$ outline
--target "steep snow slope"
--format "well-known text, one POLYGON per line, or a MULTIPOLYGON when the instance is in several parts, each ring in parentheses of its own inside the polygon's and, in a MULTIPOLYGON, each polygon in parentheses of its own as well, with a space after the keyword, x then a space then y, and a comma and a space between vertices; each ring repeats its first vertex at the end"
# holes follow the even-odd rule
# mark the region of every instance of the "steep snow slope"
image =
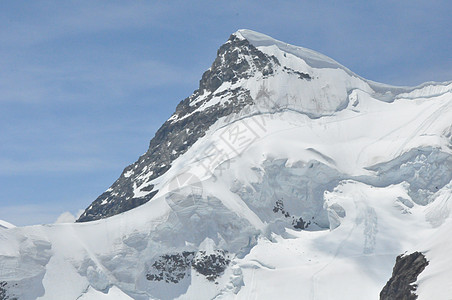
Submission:
POLYGON ((0 220, 0 229, 6 229, 13 228, 16 226, 12 224, 3 220, 0 220))
POLYGON ((447 299, 451 294, 447 284, 452 261, 447 255, 447 231, 450 227, 452 171, 452 83, 429 83, 414 88, 392 87, 365 80, 331 59, 311 50, 286 44, 250 30, 239 30, 222 46, 212 67, 204 74, 197 91, 181 103, 153 140, 150 149, 137 163, 126 168, 120 179, 85 211, 86 220, 112 217, 86 223, 45 225, 0 230, 0 299, 230 299, 377 299, 381 290, 391 275, 396 256, 403 253, 424 252, 430 263, 418 278, 419 299, 447 299))

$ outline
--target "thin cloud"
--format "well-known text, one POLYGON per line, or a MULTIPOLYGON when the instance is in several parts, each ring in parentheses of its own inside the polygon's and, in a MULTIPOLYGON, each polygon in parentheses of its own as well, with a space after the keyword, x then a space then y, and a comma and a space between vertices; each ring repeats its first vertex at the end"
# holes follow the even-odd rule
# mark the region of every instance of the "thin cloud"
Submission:
POLYGON ((192 71, 176 67, 166 63, 153 60, 138 60, 140 61, 124 62, 119 61, 100 67, 99 65, 80 62, 69 62, 64 65, 40 66, 32 66, 26 65, 9 72, 0 72, 0 102, 48 103, 57 102, 79 101, 86 99, 91 101, 98 99, 110 102, 134 92, 169 85, 185 85, 194 83, 199 75, 192 71))
POLYGON ((56 224, 61 223, 74 223, 81 215, 84 211, 85 210, 79 210, 76 214, 72 214, 72 213, 68 211, 64 212, 58 216, 55 222, 56 224))
POLYGON ((3 16, 1 23, 9 30, 0 30, 0 36, 4 43, 26 46, 44 42, 64 36, 92 33, 110 30, 142 27, 148 25, 159 25, 158 20, 165 16, 171 10, 169 5, 140 2, 130 3, 105 3, 90 1, 78 1, 76 2, 66 1, 64 2, 53 2, 52 5, 43 5, 42 2, 38 3, 29 3, 25 6, 3 5, 3 11, 0 16, 3 16))
POLYGON ((115 163, 101 160, 96 158, 92 159, 86 158, 76 158, 73 160, 55 160, 47 159, 28 161, 19 161, 4 159, 0 159, 0 175, 10 175, 30 174, 56 172, 87 172, 97 170, 116 169, 117 165, 115 163))

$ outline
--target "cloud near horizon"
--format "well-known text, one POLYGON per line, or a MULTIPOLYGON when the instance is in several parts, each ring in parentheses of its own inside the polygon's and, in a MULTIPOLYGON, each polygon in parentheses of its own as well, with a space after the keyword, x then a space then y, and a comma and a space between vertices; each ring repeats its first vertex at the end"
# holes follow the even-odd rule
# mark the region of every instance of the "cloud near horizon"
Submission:
POLYGON ((74 223, 81 215, 84 211, 85 210, 79 210, 76 214, 72 214, 72 213, 68 211, 64 212, 60 215, 58 217, 55 222, 55 224, 68 223, 74 223))

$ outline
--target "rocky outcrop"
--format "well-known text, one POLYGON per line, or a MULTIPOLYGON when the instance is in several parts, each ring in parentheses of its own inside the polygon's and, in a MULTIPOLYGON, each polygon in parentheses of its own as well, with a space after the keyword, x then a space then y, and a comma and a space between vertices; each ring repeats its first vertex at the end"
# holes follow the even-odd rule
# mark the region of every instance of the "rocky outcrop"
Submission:
POLYGON ((213 281, 223 274, 230 262, 227 251, 218 249, 209 254, 204 251, 198 251, 197 253, 190 251, 184 251, 180 253, 168 254, 160 256, 153 262, 145 278, 150 281, 164 281, 167 283, 172 283, 177 284, 186 277, 189 277, 191 268, 195 270, 200 274, 204 275, 208 281, 213 281))
MULTIPOLYGON (((18 300, 18 298, 13 295, 10 294, 8 290, 8 283, 5 281, 0 281, 0 300, 18 300)), ((14 285, 17 287, 17 284, 14 285)))
POLYGON ((227 252, 223 250, 215 250, 214 252, 209 254, 204 251, 199 251, 194 259, 192 263, 193 268, 199 273, 205 276, 209 281, 213 281, 221 275, 222 275, 225 270, 229 264, 230 260, 227 255, 227 252))
POLYGON ((280 212, 285 218, 291 218, 292 220, 291 225, 296 229, 307 229, 308 227, 311 223, 310 221, 306 222, 300 217, 298 218, 294 216, 291 216, 290 213, 285 210, 283 200, 279 199, 280 200, 277 200, 274 207, 273 208, 273 212, 276 213, 280 212))
POLYGON ((5 281, 1 281, 0 284, 0 300, 4 300, 8 299, 6 287, 7 283, 5 281))
POLYGON ((169 254, 163 255, 154 261, 150 269, 148 274, 146 274, 146 279, 152 281, 164 281, 167 283, 177 283, 189 275, 188 271, 192 263, 195 252, 185 251, 181 253, 169 254))
POLYGON ((248 105, 253 104, 253 100, 248 90, 240 88, 228 89, 215 93, 218 88, 225 82, 234 83, 242 79, 246 79, 260 73, 264 76, 271 76, 279 63, 276 57, 264 54, 246 40, 232 34, 228 41, 218 50, 217 57, 209 70, 204 73, 200 82, 199 87, 192 95, 179 103, 174 114, 168 119, 156 133, 150 144, 148 151, 133 164, 125 168, 121 175, 108 190, 99 196, 84 212, 76 222, 83 222, 97 220, 118 214, 144 204, 151 199, 158 192, 150 182, 169 170, 173 161, 183 154, 200 138, 204 136, 209 127, 222 117, 238 112, 248 105), (214 97, 220 97, 227 100, 204 108, 203 106, 214 97))
POLYGON ((235 83, 241 79, 247 79, 253 76, 258 72, 262 73, 263 76, 268 76, 274 74, 274 67, 280 64, 276 57, 267 55, 260 51, 245 39, 241 39, 234 35, 233 34, 225 44, 221 46, 217 53, 217 57, 209 70, 204 73, 200 82, 199 90, 213 92, 225 82, 235 83))
POLYGON ((396 263, 393 269, 393 272, 391 277, 383 289, 380 294, 380 300, 413 300, 417 299, 417 295, 414 293, 417 289, 417 285, 413 284, 417 279, 418 275, 423 271, 428 264, 428 262, 423 254, 419 252, 415 252, 407 256, 399 255, 396 259, 396 263))

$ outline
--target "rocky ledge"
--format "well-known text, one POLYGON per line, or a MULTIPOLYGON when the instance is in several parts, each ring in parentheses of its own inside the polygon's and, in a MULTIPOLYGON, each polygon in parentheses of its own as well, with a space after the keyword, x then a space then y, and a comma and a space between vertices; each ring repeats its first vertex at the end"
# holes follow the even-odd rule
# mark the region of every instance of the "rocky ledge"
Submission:
POLYGON ((214 252, 209 254, 204 251, 198 251, 197 253, 190 251, 184 251, 180 253, 165 254, 154 260, 146 275, 146 279, 150 281, 164 281, 167 283, 178 283, 186 277, 190 276, 191 267, 199 273, 205 276, 208 281, 213 281, 223 274, 230 262, 229 256, 226 250, 214 250, 214 252))
POLYGON ((423 254, 419 252, 415 252, 409 255, 399 255, 396 259, 396 263, 393 269, 393 272, 391 277, 383 289, 380 294, 380 300, 413 300, 417 299, 417 295, 414 293, 418 287, 415 283, 419 274, 423 271, 428 264, 428 262, 423 254))

